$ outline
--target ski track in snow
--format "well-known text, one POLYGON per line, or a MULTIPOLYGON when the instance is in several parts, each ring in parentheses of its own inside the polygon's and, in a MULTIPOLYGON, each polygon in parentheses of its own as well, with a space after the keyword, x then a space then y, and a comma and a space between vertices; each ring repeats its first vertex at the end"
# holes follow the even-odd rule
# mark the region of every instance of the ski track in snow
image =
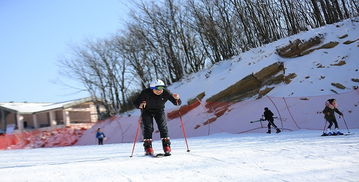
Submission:
MULTIPOLYGON (((359 134, 344 136, 336 136, 320 137, 321 131, 317 130, 302 130, 293 132, 283 132, 279 134, 226 134, 222 133, 204 137, 194 137, 188 139, 191 151, 187 152, 183 139, 172 139, 172 157, 154 158, 143 156, 142 143, 137 143, 134 157, 129 157, 133 143, 111 144, 100 146, 95 145, 89 146, 79 146, 55 148, 47 148, 20 150, 0 151, 0 174, 2 182, 27 181, 68 181, 127 181, 131 182, 150 181, 256 181, 323 181, 359 181, 359 134)), ((160 141, 155 141, 153 145, 156 151, 161 153, 161 146, 160 141)), ((355 129, 353 133, 359 133, 359 129, 355 129)))

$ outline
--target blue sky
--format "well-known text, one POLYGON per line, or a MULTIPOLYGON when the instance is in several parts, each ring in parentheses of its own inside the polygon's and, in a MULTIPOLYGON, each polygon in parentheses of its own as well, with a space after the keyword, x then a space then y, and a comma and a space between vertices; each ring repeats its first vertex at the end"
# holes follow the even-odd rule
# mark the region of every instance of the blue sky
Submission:
POLYGON ((7 102, 11 101, 20 102, 26 101, 31 102, 58 102, 70 100, 88 96, 86 92, 79 92, 64 85, 63 82, 73 85, 72 81, 65 78, 59 74, 60 69, 58 62, 61 59, 70 55, 71 51, 71 47, 81 45, 87 39, 105 38, 110 36, 120 29, 127 20, 129 9, 134 6, 131 0, 0 0, 0 98, 0 102, 7 102))

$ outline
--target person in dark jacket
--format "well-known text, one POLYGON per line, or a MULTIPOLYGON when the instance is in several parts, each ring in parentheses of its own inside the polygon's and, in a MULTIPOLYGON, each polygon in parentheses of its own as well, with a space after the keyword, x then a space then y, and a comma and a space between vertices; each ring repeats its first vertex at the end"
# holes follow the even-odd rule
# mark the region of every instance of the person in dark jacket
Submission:
POLYGON ((98 128, 96 133, 96 137, 98 140, 98 145, 103 145, 103 140, 104 140, 106 136, 105 135, 101 130, 101 128, 98 128))
POLYGON ((162 144, 165 155, 171 155, 171 151, 170 144, 171 144, 168 132, 166 117, 164 110, 165 104, 169 99, 174 105, 181 105, 181 100, 178 94, 173 94, 164 87, 166 87, 163 81, 158 79, 150 83, 150 88, 144 89, 136 99, 134 103, 137 108, 141 109, 142 124, 143 132, 143 144, 145 151, 145 155, 153 155, 154 151, 152 147, 152 134, 154 130, 153 125, 153 119, 155 119, 157 125, 160 133, 160 136, 162 140, 162 144))
POLYGON ((338 110, 337 107, 338 107, 335 99, 328 99, 325 104, 325 108, 323 110, 324 117, 329 124, 326 132, 323 133, 323 136, 332 135, 343 135, 343 133, 339 131, 339 127, 334 113, 335 112, 342 116, 343 116, 343 113, 338 110), (335 129, 335 131, 331 131, 331 128, 334 123, 335 129))
POLYGON ((273 113, 266 107, 264 109, 264 119, 268 121, 268 129, 267 133, 270 134, 271 132, 271 126, 272 126, 276 129, 276 133, 280 133, 281 131, 274 123, 273 113))

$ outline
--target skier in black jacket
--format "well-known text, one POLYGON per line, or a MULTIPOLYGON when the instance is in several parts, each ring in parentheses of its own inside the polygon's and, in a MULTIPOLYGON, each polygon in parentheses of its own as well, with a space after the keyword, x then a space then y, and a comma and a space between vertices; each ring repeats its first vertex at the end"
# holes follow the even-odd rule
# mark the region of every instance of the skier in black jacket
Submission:
POLYGON ((337 109, 337 104, 335 99, 328 99, 325 104, 325 107, 323 111, 324 117, 329 123, 329 125, 326 132, 323 133, 323 136, 334 135, 343 135, 343 133, 339 131, 339 127, 334 113, 335 112, 342 116, 344 114, 337 109), (335 132, 334 130, 332 133, 331 128, 334 123, 335 127, 335 132))
POLYGON ((136 107, 142 110, 142 122, 144 142, 143 144, 145 151, 146 155, 153 155, 154 151, 152 147, 152 134, 154 130, 153 125, 153 119, 155 119, 160 132, 160 136, 162 140, 162 144, 165 155, 171 155, 170 140, 168 133, 166 117, 164 110, 165 104, 169 99, 174 105, 181 105, 181 100, 178 94, 173 94, 164 87, 166 87, 163 81, 158 79, 150 83, 150 87, 143 90, 134 103, 136 107))
POLYGON ((276 127, 276 133, 280 133, 282 131, 274 124, 273 113, 266 107, 263 109, 265 110, 263 115, 264 115, 265 120, 269 121, 268 122, 268 129, 267 133, 270 134, 271 132, 271 126, 272 124, 275 129, 276 127))

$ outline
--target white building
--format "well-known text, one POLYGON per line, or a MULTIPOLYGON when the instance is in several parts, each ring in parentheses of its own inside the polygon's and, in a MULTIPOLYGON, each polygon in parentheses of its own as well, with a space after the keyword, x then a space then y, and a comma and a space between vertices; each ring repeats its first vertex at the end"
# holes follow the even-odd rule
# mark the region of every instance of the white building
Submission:
MULTIPOLYGON (((33 103, 25 102, 17 103, 13 102, 5 103, 0 103, 0 133, 6 133, 19 132, 27 130, 37 129, 47 127, 55 128, 68 126, 72 124, 85 123, 94 123, 98 121, 98 116, 96 106, 92 98, 85 98, 81 99, 57 103, 33 103)), ((102 105, 99 109, 102 113, 103 110, 102 105)))

